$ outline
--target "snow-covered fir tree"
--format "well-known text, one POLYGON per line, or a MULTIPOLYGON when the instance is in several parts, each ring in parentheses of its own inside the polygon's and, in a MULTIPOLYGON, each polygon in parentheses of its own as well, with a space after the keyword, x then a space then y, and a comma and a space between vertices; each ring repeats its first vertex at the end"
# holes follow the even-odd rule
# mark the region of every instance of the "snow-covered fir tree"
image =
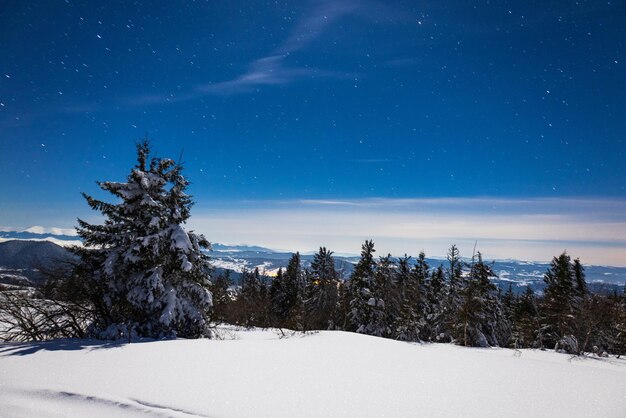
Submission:
POLYGON ((618 303, 616 295, 602 295, 590 293, 581 300, 576 309, 576 332, 575 336, 579 344, 579 351, 586 352, 592 351, 599 355, 611 347, 616 345, 615 332, 614 333, 615 314, 618 307, 618 303))
POLYGON ((274 326, 283 326, 287 319, 289 310, 286 304, 285 285, 283 269, 281 267, 271 282, 269 292, 269 301, 270 305, 269 307, 271 320, 274 326))
POLYGON ((261 326, 265 326, 266 322, 267 290, 257 266, 253 271, 244 269, 242 273, 241 284, 241 293, 239 297, 241 304, 243 317, 242 319, 243 323, 246 327, 261 326))
POLYGON ((540 337, 541 341, 549 347, 555 346, 563 338, 574 334, 576 322, 575 313, 576 308, 575 304, 576 294, 575 281, 573 268, 570 257, 565 251, 558 257, 554 257, 548 270, 544 275, 544 281, 546 285, 543 301, 541 308, 541 320, 540 337))
POLYGON ((418 325, 420 332, 420 339, 429 339, 429 332, 427 324, 427 316, 431 309, 428 299, 428 282, 430 275, 430 267, 426 260, 425 254, 422 250, 419 254, 412 271, 412 276, 414 280, 416 288, 412 297, 414 300, 414 309, 418 319, 418 325))
POLYGON ((99 186, 119 199, 118 203, 108 203, 84 194, 89 206, 104 216, 104 224, 91 224, 79 218, 77 230, 86 247, 75 250, 81 258, 79 270, 93 285, 99 300, 96 304, 99 316, 91 328, 95 335, 105 338, 118 338, 133 333, 146 337, 176 336, 194 338, 209 335, 209 316, 213 297, 208 289, 211 269, 206 255, 202 253, 201 248, 209 248, 209 244, 203 236, 185 230, 184 225, 190 215, 192 200, 186 192, 189 183, 182 174, 182 166, 169 159, 152 157, 148 140, 137 144, 137 165, 131 170, 126 182, 98 182, 99 186))
POLYGON ((230 287, 232 286, 233 282, 231 278, 231 270, 225 270, 220 274, 214 278, 210 287, 213 297, 213 320, 217 322, 223 322, 226 320, 228 307, 231 301, 231 296, 230 287))
POLYGON ((442 305, 442 327, 441 332, 438 337, 438 340, 445 341, 450 341, 453 337, 458 324, 458 313, 462 304, 461 296, 462 274, 463 264, 458 247, 453 244, 450 248, 447 255, 448 266, 445 270, 445 277, 446 291, 445 299, 442 305))
POLYGON ((337 288, 339 277, 338 273, 335 268, 335 264, 332 251, 328 251, 325 247, 320 247, 319 251, 314 255, 310 268, 307 272, 307 281, 305 305, 306 321, 309 329, 330 329, 334 328, 333 320, 338 300, 337 288))
POLYGON ((301 257, 299 252, 295 252, 290 260, 285 271, 284 278, 286 285, 286 293, 289 309, 288 322, 287 326, 292 329, 297 330, 304 330, 304 304, 305 278, 301 263, 301 257))
POLYGON ((513 286, 510 282, 506 291, 501 297, 501 299, 507 320, 511 321, 512 319, 516 304, 517 304, 517 297, 513 291, 513 286))
POLYGON ((582 299, 588 296, 589 291, 588 290, 586 281, 586 277, 583 265, 581 263, 579 258, 576 258, 573 263, 572 267, 574 276, 574 284, 575 294, 577 298, 582 299))
POLYGON ((615 332, 615 340, 614 344, 616 349, 615 351, 620 355, 626 355, 626 285, 625 283, 621 298, 617 300, 616 307, 616 315, 614 328, 615 332))
POLYGON ((374 297, 384 304, 384 313, 381 326, 384 331, 382 335, 386 337, 394 337, 394 329, 398 319, 402 305, 402 301, 399 293, 398 293, 396 264, 390 253, 385 256, 380 257, 376 267, 375 276, 374 297))
POLYGON ((361 257, 354 270, 351 276, 349 286, 349 317, 350 329, 360 333, 378 336, 384 336, 386 329, 386 325, 384 320, 385 314, 385 303, 378 292, 375 274, 376 270, 376 264, 373 254, 375 251, 373 242, 369 240, 362 245, 361 257))
POLYGON ((469 274, 461 280, 459 288, 461 299, 458 314, 458 322, 454 334, 457 341, 466 346, 505 346, 510 336, 510 326, 497 287, 491 282, 490 277, 496 277, 491 267, 483 261, 481 253, 477 252, 476 261, 471 263, 469 274))
POLYGON ((338 283, 337 294, 337 302, 333 319, 333 323, 335 324, 335 329, 346 330, 352 330, 350 323, 350 285, 349 281, 343 280, 338 283))
POLYGON ((440 265, 430 273, 430 277, 426 284, 426 291, 427 307, 425 311, 425 329, 422 334, 422 338, 434 341, 438 341, 442 339, 444 335, 444 310, 447 292, 445 280, 445 272, 443 266, 440 265))
POLYGON ((400 308, 397 319, 394 325, 394 333, 393 338, 404 341, 419 341, 421 324, 420 299, 423 296, 420 290, 416 269, 411 269, 409 256, 406 255, 398 260, 398 266, 396 276, 397 288, 397 292, 400 303, 400 308))
POLYGON ((536 298, 534 292, 530 286, 527 286, 524 292, 518 298, 513 306, 512 317, 512 340, 515 348, 527 348, 534 347, 537 340, 538 324, 538 311, 536 298))
POLYGON ((592 297, 587 287, 585 270, 579 258, 577 258, 572 262, 573 282, 573 296, 572 300, 573 314, 575 318, 573 330, 579 344, 580 350, 585 350, 591 334, 594 332, 594 328, 599 327, 600 323, 594 324, 595 321, 601 321, 601 315, 590 315, 592 311, 596 310, 601 313, 602 309, 598 309, 602 304, 600 299, 592 297))
POLYGON ((270 309, 272 313, 272 317, 276 320, 279 326, 285 326, 294 329, 302 330, 304 323, 304 276, 301 265, 301 258, 299 252, 295 252, 290 259, 285 271, 280 271, 281 274, 274 279, 270 288, 270 309))

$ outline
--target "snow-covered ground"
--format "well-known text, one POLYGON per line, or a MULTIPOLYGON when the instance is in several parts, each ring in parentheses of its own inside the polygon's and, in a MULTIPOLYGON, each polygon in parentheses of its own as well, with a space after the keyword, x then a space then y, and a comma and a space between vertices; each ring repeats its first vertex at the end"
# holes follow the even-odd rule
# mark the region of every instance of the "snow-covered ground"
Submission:
POLYGON ((139 342, 129 344, 88 341, 57 341, 44 343, 0 344, 0 417, 94 416, 251 417, 303 417, 346 416, 350 417, 465 416, 605 416, 624 417, 626 412, 626 361, 619 359, 578 358, 547 351, 495 349, 472 349, 440 344, 412 344, 342 332, 324 332, 280 338, 278 333, 268 330, 244 331, 222 328, 223 340, 186 340, 139 342))

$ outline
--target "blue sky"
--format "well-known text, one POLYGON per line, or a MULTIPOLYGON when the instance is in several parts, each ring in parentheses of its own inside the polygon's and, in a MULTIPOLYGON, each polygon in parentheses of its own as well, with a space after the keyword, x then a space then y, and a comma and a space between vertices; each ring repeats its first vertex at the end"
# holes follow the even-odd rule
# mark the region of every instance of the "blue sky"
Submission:
POLYGON ((271 2, 142 2, 4 1, 0 7, 0 163, 0 227, 25 228, 32 225, 72 227, 77 216, 91 216, 79 192, 99 195, 95 180, 122 180, 134 162, 134 141, 148 133, 159 156, 183 157, 196 204, 190 224, 215 241, 263 244, 291 250, 310 250, 321 244, 342 252, 358 252, 361 240, 373 236, 385 251, 442 255, 449 244, 463 242, 467 253, 477 238, 487 257, 548 259, 566 247, 588 262, 625 264, 624 235, 626 101, 624 2, 525 2, 315 1, 271 2), (333 231, 322 223, 351 226, 333 231))

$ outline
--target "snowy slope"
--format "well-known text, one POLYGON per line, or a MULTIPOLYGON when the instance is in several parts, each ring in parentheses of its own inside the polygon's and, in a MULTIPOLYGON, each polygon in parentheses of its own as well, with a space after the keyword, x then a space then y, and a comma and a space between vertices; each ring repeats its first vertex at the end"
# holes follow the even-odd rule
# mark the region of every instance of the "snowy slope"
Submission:
POLYGON ((134 343, 129 345, 82 341, 0 345, 0 417, 94 416, 253 417, 392 416, 623 416, 626 409, 626 361, 614 359, 576 358, 557 353, 526 350, 520 352, 504 349, 470 349, 448 345, 428 344, 411 344, 343 332, 327 332, 281 339, 273 331, 236 331, 232 340, 184 340, 134 343))

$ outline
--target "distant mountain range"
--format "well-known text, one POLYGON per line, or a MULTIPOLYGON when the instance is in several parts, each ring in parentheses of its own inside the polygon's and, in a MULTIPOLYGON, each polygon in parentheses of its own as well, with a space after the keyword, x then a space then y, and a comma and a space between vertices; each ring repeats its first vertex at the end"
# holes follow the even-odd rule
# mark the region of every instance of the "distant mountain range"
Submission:
MULTIPOLYGON (((0 253, 0 283, 12 283, 28 281, 34 284, 40 283, 42 279, 40 269, 53 267, 55 264, 72 259, 73 255, 66 249, 61 246, 80 244, 79 237, 44 231, 39 233, 31 231, 6 231, 0 233, 0 253)), ((280 267, 285 268, 292 254, 291 252, 282 252, 254 245, 229 245, 214 243, 209 254, 218 274, 227 269, 232 271, 232 278, 237 282, 241 276, 241 272, 245 269, 252 270, 257 267, 268 276, 273 276, 280 267)), ((549 263, 530 262, 514 260, 499 260, 494 262, 493 269, 498 276, 493 282, 505 290, 511 284, 516 292, 528 285, 539 291, 543 288, 543 275, 549 267, 549 263)), ((616 289, 622 290, 626 280, 626 267, 596 266, 585 266, 586 277, 592 289, 598 291, 612 291, 616 289)), ((342 272, 344 279, 349 276, 358 260, 358 256, 335 255, 336 269, 342 272)), ((313 258, 313 254, 302 254, 303 267, 309 267, 313 258)), ((443 263, 445 268, 445 260, 429 258, 428 262, 431 267, 436 267, 443 263)))
POLYGON ((9 240, 0 243, 0 283, 16 285, 26 285, 41 284, 45 279, 44 271, 52 269, 74 259, 74 255, 65 248, 52 242, 41 240, 9 240))
MULTIPOLYGON (((236 273, 240 273, 245 269, 251 270, 258 267, 261 271, 272 277, 280 267, 285 269, 292 254, 288 252, 277 252, 263 247, 233 246, 227 251, 222 250, 218 243, 209 254, 214 265, 219 268, 232 270, 236 273), (235 247, 237 251, 230 249, 235 247)), ((498 277, 492 279, 495 284, 506 290, 511 283, 515 292, 521 292, 527 285, 540 292, 544 288, 543 276, 549 267, 549 263, 532 262, 513 260, 495 260, 492 267, 498 277)), ((585 267, 586 278, 591 289, 595 291, 611 292, 615 289, 621 292, 626 281, 626 267, 597 266, 589 265, 585 267)), ((359 260, 359 256, 334 256, 336 267, 341 272, 344 278, 348 277, 359 260)), ((427 258, 427 262, 433 269, 441 264, 446 265, 446 259, 427 258)), ((301 257, 304 267, 309 267, 313 258, 312 254, 302 254, 301 257)), ((233 276, 238 279, 239 274, 233 276)))
POLYGON ((71 230, 67 230, 56 228, 52 228, 48 229, 43 227, 36 226, 20 231, 0 231, 0 242, 8 240, 20 240, 43 241, 49 241, 61 246, 68 246, 81 244, 79 236, 67 234, 71 230))

